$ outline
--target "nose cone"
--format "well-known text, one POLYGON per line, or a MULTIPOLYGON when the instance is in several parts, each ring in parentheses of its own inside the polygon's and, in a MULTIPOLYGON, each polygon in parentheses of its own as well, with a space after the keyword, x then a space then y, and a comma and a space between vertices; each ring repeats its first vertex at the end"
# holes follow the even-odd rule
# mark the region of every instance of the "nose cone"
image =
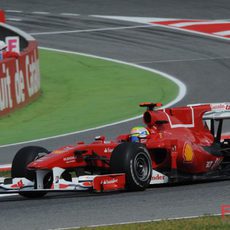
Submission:
POLYGON ((47 169, 51 170, 52 168, 57 167, 65 168, 67 167, 65 159, 68 158, 73 158, 74 161, 75 159, 75 157, 73 153, 70 149, 66 150, 62 150, 64 149, 60 150, 56 150, 34 161, 29 164, 28 164, 27 168, 30 169, 47 169))
POLYGON ((52 169, 52 166, 56 164, 60 160, 60 156, 56 155, 55 155, 51 153, 52 154, 49 154, 34 161, 29 164, 28 164, 27 168, 32 169, 52 169))

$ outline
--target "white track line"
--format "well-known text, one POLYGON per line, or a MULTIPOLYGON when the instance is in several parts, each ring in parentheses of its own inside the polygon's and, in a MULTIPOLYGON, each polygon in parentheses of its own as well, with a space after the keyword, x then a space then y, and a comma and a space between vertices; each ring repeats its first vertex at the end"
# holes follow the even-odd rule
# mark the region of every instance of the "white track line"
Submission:
MULTIPOLYGON (((102 227, 111 226, 116 225, 114 226, 119 226, 133 224, 137 224, 153 222, 167 221, 180 220, 193 219, 202 217, 206 217, 208 216, 206 215, 199 215, 195 216, 196 215, 192 216, 186 216, 182 217, 168 218, 154 219, 139 221, 126 222, 116 223, 109 224, 93 225, 85 226, 83 227, 91 228, 102 227)), ((78 226, 74 227, 75 226, 71 227, 63 228, 47 229, 50 230, 64 230, 77 229, 82 228, 82 226, 78 226)), ((219 213, 217 214, 212 214, 207 217, 213 216, 221 216, 221 214, 219 213)))
MULTIPOLYGON (((80 55, 88 57, 95 58, 99 59, 113 62, 130 66, 148 71, 154 73, 158 74, 174 82, 179 88, 179 92, 176 98, 172 101, 163 107, 162 108, 170 107, 171 106, 177 103, 183 99, 186 94, 187 90, 187 89, 184 83, 171 75, 165 73, 152 68, 150 68, 135 64, 110 58, 103 57, 89 54, 70 51, 61 50, 59 49, 55 49, 43 47, 38 47, 45 50, 54 51, 58 52, 71 54, 80 55)), ((142 115, 140 115, 135 117, 112 123, 96 127, 74 132, 66 133, 67 134, 58 135, 50 137, 42 138, 29 141, 19 142, 17 143, 4 145, 0 146, 0 148, 2 148, 23 144, 27 144, 29 143, 41 141, 48 140, 61 137, 82 133, 99 129, 119 124, 131 121, 142 117, 142 115)))
POLYGON ((135 17, 119 16, 111 16, 103 15, 105 16, 101 15, 90 15, 88 16, 93 17, 105 19, 117 20, 124 21, 140 23, 144 24, 148 24, 149 22, 153 22, 155 21, 157 22, 162 21, 160 22, 174 20, 178 20, 180 19, 170 18, 158 18, 142 17, 135 17))
POLYGON ((19 196, 19 194, 17 193, 13 193, 9 194, 0 194, 0 197, 6 197, 15 196, 19 196))
POLYGON ((135 63, 137 64, 141 64, 156 63, 164 63, 179 62, 189 62, 200 61, 215 60, 230 59, 230 55, 229 57, 225 56, 223 57, 215 57, 199 58, 183 59, 175 59, 161 60, 145 61, 140 61, 135 63))
POLYGON ((16 18, 8 18, 5 20, 10 21, 22 21, 22 19, 16 18))
POLYGON ((219 36, 229 36, 230 34, 230 30, 226 30, 224 31, 223 31, 212 33, 219 36))
MULTIPOLYGON (((90 15, 91 17, 95 17, 108 19, 133 22, 144 24, 149 24, 164 28, 168 30, 169 29, 180 31, 184 33, 190 33, 208 37, 210 37, 225 40, 230 40, 230 38, 226 37, 218 36, 214 34, 210 34, 202 32, 195 31, 193 30, 189 30, 185 28, 184 29, 179 27, 171 26, 170 24, 168 25, 157 24, 157 22, 160 22, 174 20, 180 20, 182 19, 174 18, 161 18, 141 17, 136 17, 116 16, 110 16, 104 15, 106 16, 100 15, 90 15), (153 23, 156 22, 156 24, 153 23)), ((216 20, 213 22, 208 23, 208 24, 223 23, 229 23, 229 19, 224 19, 220 20, 216 20)), ((176 23, 171 23, 178 26, 182 26, 184 24, 176 23)), ((191 22, 192 24, 197 23, 201 24, 199 23, 201 22, 191 22)), ((207 22, 206 22, 202 22, 200 23, 207 24, 207 22)), ((195 20, 193 19, 185 19, 188 20, 195 20)), ((197 19, 200 20, 204 20, 202 19, 197 19)))
POLYGON ((68 13, 60 13, 60 15, 65 16, 71 16, 75 17, 76 16, 80 16, 80 14, 68 13))
POLYGON ((32 12, 32 14, 45 15, 51 14, 49 13, 51 12, 46 12, 34 11, 36 12, 32 12))
POLYGON ((5 12, 12 13, 23 13, 23 11, 17 10, 4 10, 5 12))
POLYGON ((0 171, 2 169, 6 169, 11 167, 11 164, 2 164, 4 165, 0 165, 0 171))
POLYGON ((130 26, 114 27, 108 27, 102 28, 90 29, 76 30, 62 31, 46 32, 31 33, 31 35, 35 36, 36 35, 53 35, 62 34, 77 33, 94 32, 117 30, 131 29, 147 27, 153 27, 156 25, 139 25, 135 26, 130 26))

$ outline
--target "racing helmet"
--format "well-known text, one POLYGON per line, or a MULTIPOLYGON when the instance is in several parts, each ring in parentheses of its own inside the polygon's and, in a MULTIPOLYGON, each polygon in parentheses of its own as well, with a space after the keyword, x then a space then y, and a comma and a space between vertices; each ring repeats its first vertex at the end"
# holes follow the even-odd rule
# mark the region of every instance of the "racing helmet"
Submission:
POLYGON ((130 135, 130 141, 133 142, 139 142, 141 138, 145 138, 146 136, 150 134, 148 130, 144 127, 140 126, 135 126, 137 127, 133 127, 131 130, 130 135))
POLYGON ((7 47, 6 43, 4 41, 0 41, 0 51, 6 49, 7 47))

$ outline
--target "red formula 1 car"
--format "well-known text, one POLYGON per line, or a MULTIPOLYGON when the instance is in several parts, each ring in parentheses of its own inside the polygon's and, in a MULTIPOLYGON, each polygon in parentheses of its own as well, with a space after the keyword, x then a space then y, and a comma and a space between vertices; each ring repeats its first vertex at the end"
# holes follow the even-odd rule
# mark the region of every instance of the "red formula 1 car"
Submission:
POLYGON ((144 103, 139 106, 148 108, 143 115, 143 120, 147 127, 142 127, 141 132, 121 135, 112 141, 107 141, 103 135, 95 138, 94 142, 87 144, 80 142, 75 145, 65 146, 50 152, 41 147, 29 146, 23 148, 17 152, 12 164, 12 178, 6 178, 0 182, 0 193, 6 193, 16 192, 25 197, 40 197, 51 191, 79 191, 88 190, 100 192, 103 191, 126 190, 143 190, 152 184, 160 184, 175 183, 183 181, 187 181, 217 179, 230 179, 230 136, 222 133, 223 122, 230 118, 230 103, 197 104, 174 108, 159 109, 160 104, 148 103, 144 103))

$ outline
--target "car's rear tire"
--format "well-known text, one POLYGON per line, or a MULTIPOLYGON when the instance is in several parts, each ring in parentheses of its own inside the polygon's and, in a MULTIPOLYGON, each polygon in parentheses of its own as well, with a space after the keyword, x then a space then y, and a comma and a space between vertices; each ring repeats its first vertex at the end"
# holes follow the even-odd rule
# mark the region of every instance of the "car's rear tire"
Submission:
POLYGON ((146 189, 148 187, 151 180, 152 170, 152 162, 149 154, 145 146, 139 143, 126 142, 117 146, 113 151, 110 160, 110 165, 111 173, 126 173, 126 189, 130 191, 137 191, 146 189))
MULTIPOLYGON (((44 155, 48 154, 48 150, 44 148, 36 146, 28 146, 19 150, 16 154, 13 160, 12 165, 11 174, 12 178, 23 177, 35 182, 36 185, 36 173, 27 169, 27 165, 33 161, 44 155)), ((25 197, 32 198, 36 198, 44 196, 47 192, 20 192, 19 194, 25 197)), ((46 180, 48 180, 47 176, 45 176, 46 180)))

